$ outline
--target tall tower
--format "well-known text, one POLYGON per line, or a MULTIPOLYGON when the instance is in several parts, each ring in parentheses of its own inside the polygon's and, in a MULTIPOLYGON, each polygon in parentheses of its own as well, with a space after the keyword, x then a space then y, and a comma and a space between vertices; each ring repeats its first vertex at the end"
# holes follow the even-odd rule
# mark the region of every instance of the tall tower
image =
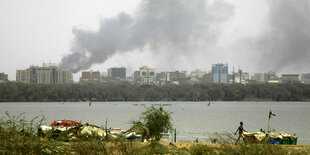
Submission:
POLYGON ((212 79, 213 83, 221 83, 228 84, 229 75, 228 74, 228 64, 225 64, 219 63, 217 64, 213 64, 212 67, 212 79))

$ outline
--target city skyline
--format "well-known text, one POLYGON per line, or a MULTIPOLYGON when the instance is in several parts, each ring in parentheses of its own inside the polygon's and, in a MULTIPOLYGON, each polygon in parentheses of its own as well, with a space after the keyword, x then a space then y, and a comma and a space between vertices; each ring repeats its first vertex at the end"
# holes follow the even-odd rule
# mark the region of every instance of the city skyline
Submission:
POLYGON ((15 72, 31 65, 35 65, 50 61, 59 64, 63 64, 63 59, 75 53, 83 53, 83 51, 77 52, 76 47, 88 50, 79 61, 72 61, 71 68, 80 65, 81 71, 76 70, 75 77, 80 77, 82 70, 107 70, 110 66, 119 67, 126 66, 128 72, 132 72, 141 66, 145 65, 156 68, 161 71, 180 70, 192 71, 196 69, 210 70, 211 66, 219 62, 228 63, 230 67, 240 68, 252 74, 268 71, 275 71, 279 74, 286 73, 310 73, 309 61, 310 57, 310 20, 307 16, 309 12, 309 2, 305 0, 296 1, 284 0, 267 1, 255 0, 246 1, 240 0, 212 0, 208 1, 200 0, 192 1, 186 0, 170 1, 139 0, 121 1, 96 0, 91 2, 85 1, 39 1, 33 0, 20 2, 16 0, 0 0, 0 37, 1 45, 0 72, 7 73, 10 81, 15 79, 15 72), (96 42, 101 44, 108 43, 115 46, 109 51, 102 50, 105 46, 97 46, 96 42), (105 36, 114 36, 114 42, 110 42, 105 36), (155 9, 152 13, 146 8, 155 9), (90 43, 83 40, 91 39, 90 43), (79 62, 88 62, 85 65, 79 62))
MULTIPOLYGON (((275 71, 268 71, 251 73, 251 74, 247 71, 240 68, 236 68, 236 71, 234 66, 229 66, 229 64, 225 63, 219 63, 210 65, 213 66, 209 70, 197 69, 189 71, 185 70, 174 70, 176 69, 168 70, 157 70, 157 67, 152 68, 157 75, 163 73, 167 74, 183 73, 187 77, 192 77, 193 75, 197 76, 201 76, 209 74, 213 74, 211 79, 213 83, 238 83, 238 81, 243 80, 244 83, 244 72, 250 81, 254 79, 259 82, 261 79, 258 80, 256 76, 266 76, 265 73, 269 76, 274 76, 280 77, 284 75, 298 75, 298 78, 302 78, 305 74, 307 79, 310 73, 282 73, 280 74, 275 71), (242 79, 240 79, 239 74, 242 75, 242 79), (197 74, 203 74, 201 75, 195 75, 197 74), (235 78, 235 74, 237 75, 235 78)), ((81 71, 81 75, 79 76, 72 74, 72 71, 69 73, 73 82, 81 82, 81 80, 85 76, 84 74, 98 73, 100 77, 109 77, 126 78, 135 76, 136 72, 140 70, 138 69, 151 67, 144 65, 137 68, 132 72, 127 72, 125 66, 121 67, 109 67, 106 71, 100 70, 85 70, 81 71)), ((28 67, 30 68, 25 68, 21 70, 16 70, 16 78, 13 80, 8 79, 9 81, 20 81, 22 77, 20 75, 21 73, 25 74, 24 76, 30 75, 29 71, 33 68, 42 68, 43 70, 48 69, 48 72, 44 73, 43 74, 51 74, 49 70, 52 68, 56 68, 58 71, 56 64, 52 63, 43 63, 42 66, 36 65, 32 65, 28 67), (28 73, 26 73, 28 69, 28 73), (19 79, 17 80, 17 76, 19 79)), ((5 73, 1 73, 1 75, 8 75, 5 73)), ((41 75, 42 73, 40 73, 40 77, 41 75)), ((91 75, 87 75, 88 77, 91 75)), ((22 79, 27 80, 28 79, 22 79)))

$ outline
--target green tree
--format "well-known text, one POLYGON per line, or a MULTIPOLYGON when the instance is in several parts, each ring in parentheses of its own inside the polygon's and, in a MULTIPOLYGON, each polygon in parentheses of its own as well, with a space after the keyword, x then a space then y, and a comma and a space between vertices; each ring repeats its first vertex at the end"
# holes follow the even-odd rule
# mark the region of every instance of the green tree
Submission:
POLYGON ((134 121, 133 123, 134 125, 138 124, 142 124, 149 129, 150 135, 150 137, 156 141, 158 141, 161 139, 162 135, 161 133, 166 133, 173 130, 171 115, 173 113, 169 113, 161 108, 159 109, 158 109, 153 106, 151 106, 144 112, 140 115, 140 120, 138 121, 134 121))

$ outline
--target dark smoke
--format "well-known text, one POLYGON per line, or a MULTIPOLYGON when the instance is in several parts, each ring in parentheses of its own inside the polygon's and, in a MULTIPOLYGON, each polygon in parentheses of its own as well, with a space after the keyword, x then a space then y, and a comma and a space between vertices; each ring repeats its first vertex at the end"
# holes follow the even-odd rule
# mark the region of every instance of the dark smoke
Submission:
POLYGON ((270 11, 268 17, 266 28, 256 41, 255 46, 255 51, 261 53, 261 59, 259 63, 260 68, 272 68, 277 71, 284 72, 300 72, 305 71, 305 68, 309 70, 310 54, 310 0, 273 0, 270 4, 270 11))
POLYGON ((221 0, 209 4, 204 0, 143 0, 137 11, 133 16, 125 13, 121 13, 117 16, 113 18, 103 20, 100 24, 99 30, 95 32, 74 28, 73 33, 75 36, 73 45, 71 51, 72 53, 62 58, 60 65, 61 68, 66 68, 70 69, 75 73, 84 69, 88 69, 94 64, 100 64, 105 62, 106 60, 117 52, 125 52, 143 48, 148 46, 152 52, 170 55, 171 53, 180 55, 189 54, 195 51, 196 47, 201 45, 206 46, 211 46, 215 44, 220 35, 219 24, 226 20, 232 15, 233 11, 232 5, 228 4, 221 0))

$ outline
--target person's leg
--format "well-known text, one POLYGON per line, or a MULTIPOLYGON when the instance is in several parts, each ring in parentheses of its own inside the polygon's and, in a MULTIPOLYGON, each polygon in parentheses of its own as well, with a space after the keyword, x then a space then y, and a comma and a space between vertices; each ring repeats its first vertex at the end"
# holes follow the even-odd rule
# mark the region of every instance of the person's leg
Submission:
POLYGON ((243 142, 246 143, 245 137, 246 136, 242 135, 243 142))
POLYGON ((235 144, 237 144, 241 136, 239 134, 239 136, 235 144))

